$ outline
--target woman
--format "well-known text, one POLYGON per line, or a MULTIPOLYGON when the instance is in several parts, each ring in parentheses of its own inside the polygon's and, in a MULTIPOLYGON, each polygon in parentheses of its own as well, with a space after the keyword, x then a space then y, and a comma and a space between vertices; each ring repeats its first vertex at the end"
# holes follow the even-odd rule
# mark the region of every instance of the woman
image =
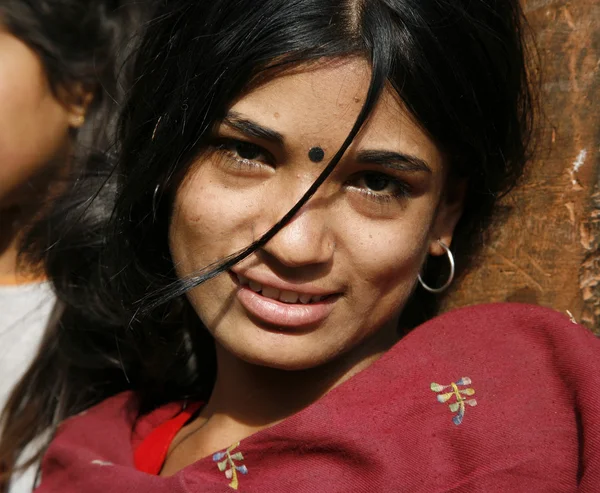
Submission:
POLYGON ((103 233, 104 243, 91 277, 72 281, 83 290, 60 293, 69 306, 57 344, 70 355, 61 371, 59 400, 54 419, 61 422, 44 458, 40 492, 402 491, 571 491, 595 487, 599 475, 597 403, 599 343, 589 333, 555 312, 530 306, 496 305, 469 308, 433 318, 436 292, 448 287, 456 270, 464 270, 497 198, 513 186, 525 165, 532 112, 522 36, 522 14, 517 1, 378 0, 367 2, 320 0, 215 1, 164 0, 140 47, 135 68, 136 82, 122 115, 116 205, 103 233), (423 318, 431 319, 406 334, 407 329, 423 318))
MULTIPOLYGON (((6 408, 3 418, 5 441, 15 445, 8 427, 13 414, 24 413, 9 400, 9 395, 35 356, 43 337, 53 338, 52 312, 59 312, 50 283, 45 280, 43 253, 36 258, 33 253, 56 241, 54 225, 46 219, 50 199, 70 190, 67 184, 70 178, 88 174, 97 175, 101 170, 102 154, 108 147, 114 133, 115 103, 123 98, 125 73, 123 67, 136 27, 145 9, 143 5, 109 0, 90 2, 78 0, 7 0, 0 4, 0 180, 0 372, 0 410, 6 408), (19 256, 19 250, 31 251, 32 255, 19 256)), ((13 485, 12 491, 32 491, 31 473, 13 485)), ((0 449, 2 460, 6 451, 4 444, 0 449)))

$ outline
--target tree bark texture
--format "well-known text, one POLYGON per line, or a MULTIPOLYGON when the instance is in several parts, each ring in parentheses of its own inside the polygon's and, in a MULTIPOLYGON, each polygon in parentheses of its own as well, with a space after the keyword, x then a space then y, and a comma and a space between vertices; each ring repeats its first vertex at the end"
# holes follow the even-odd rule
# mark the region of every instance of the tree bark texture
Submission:
POLYGON ((600 0, 523 0, 525 11, 535 35, 541 63, 542 84, 540 97, 543 110, 541 135, 537 153, 522 184, 502 201, 502 208, 508 212, 506 221, 492 228, 485 245, 480 265, 467 274, 444 304, 445 309, 477 303, 497 301, 512 301, 534 303, 571 313, 576 320, 600 334, 600 35, 600 0))

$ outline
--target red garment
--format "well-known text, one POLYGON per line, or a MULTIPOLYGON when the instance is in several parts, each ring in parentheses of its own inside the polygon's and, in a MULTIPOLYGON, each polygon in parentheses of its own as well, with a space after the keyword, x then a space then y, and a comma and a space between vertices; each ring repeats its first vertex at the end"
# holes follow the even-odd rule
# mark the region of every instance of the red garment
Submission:
POLYGON ((600 340, 554 311, 515 303, 472 307, 447 313, 415 329, 370 367, 343 383, 311 406, 271 428, 259 432, 224 451, 191 464, 173 476, 164 478, 135 470, 134 450, 156 428, 182 410, 179 404, 170 404, 146 416, 136 416, 134 395, 125 392, 62 424, 44 459, 39 493, 207 493, 239 491, 261 493, 372 492, 488 492, 600 492, 600 340))
POLYGON ((186 406, 174 417, 166 421, 154 428, 134 450, 134 465, 137 470, 151 474, 158 475, 161 471, 171 444, 177 434, 185 425, 197 410, 201 407, 201 403, 193 403, 186 406))

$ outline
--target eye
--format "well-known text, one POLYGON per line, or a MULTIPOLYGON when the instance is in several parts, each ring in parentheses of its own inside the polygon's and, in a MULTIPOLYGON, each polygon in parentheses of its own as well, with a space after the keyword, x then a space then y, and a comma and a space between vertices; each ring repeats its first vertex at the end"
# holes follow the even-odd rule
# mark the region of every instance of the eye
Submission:
POLYGON ((372 191, 377 192, 381 192, 386 191, 389 187, 395 185, 390 177, 380 173, 365 173, 362 180, 364 183, 365 187, 372 191))
POLYGON ((403 198, 410 195, 410 186, 406 183, 390 175, 378 172, 371 171, 367 171, 354 176, 347 184, 369 198, 376 200, 386 201, 395 198, 403 198))
POLYGON ((215 145, 216 149, 225 153, 231 160, 235 161, 237 166, 248 167, 252 167, 265 165, 271 165, 275 162, 273 156, 267 151, 258 145, 244 141, 232 139, 224 139, 219 141, 215 145))
POLYGON ((259 159, 263 154, 262 149, 256 145, 246 142, 239 141, 232 144, 230 150, 237 153, 242 159, 255 160, 259 159))

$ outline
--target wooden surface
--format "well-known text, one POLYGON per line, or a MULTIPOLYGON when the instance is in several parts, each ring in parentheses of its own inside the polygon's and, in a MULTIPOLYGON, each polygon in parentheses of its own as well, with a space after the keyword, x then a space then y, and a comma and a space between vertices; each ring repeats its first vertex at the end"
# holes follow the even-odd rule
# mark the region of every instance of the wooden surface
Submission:
POLYGON ((535 33, 541 58, 543 79, 541 96, 544 112, 544 129, 539 145, 538 155, 532 164, 527 179, 503 203, 510 213, 505 223, 494 230, 484 251, 482 265, 467 275, 447 301, 446 308, 493 301, 509 301, 530 302, 552 307, 563 312, 570 311, 576 320, 600 334, 600 10, 600 0, 523 0, 528 19, 535 33))

